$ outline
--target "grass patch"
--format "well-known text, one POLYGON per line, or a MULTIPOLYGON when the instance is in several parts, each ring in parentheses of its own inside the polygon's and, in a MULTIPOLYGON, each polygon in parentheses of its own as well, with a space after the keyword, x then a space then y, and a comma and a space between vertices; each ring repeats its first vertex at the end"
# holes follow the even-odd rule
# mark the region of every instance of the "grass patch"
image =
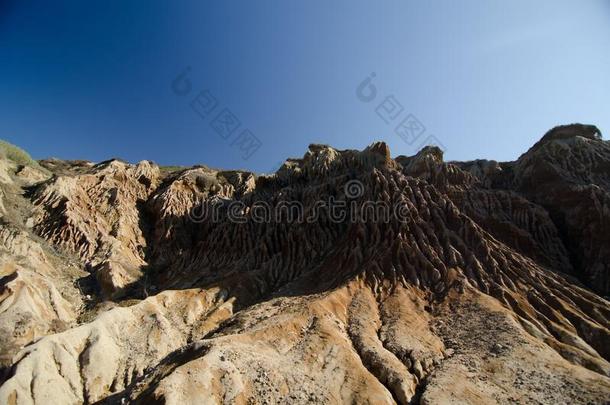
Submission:
POLYGON ((169 173, 178 171, 187 168, 186 166, 175 166, 169 165, 171 166, 159 166, 161 172, 165 173, 169 173))
POLYGON ((38 168, 40 167, 37 161, 34 160, 27 152, 20 148, 12 144, 0 139, 0 157, 4 157, 10 160, 19 165, 26 166, 30 166, 38 168))

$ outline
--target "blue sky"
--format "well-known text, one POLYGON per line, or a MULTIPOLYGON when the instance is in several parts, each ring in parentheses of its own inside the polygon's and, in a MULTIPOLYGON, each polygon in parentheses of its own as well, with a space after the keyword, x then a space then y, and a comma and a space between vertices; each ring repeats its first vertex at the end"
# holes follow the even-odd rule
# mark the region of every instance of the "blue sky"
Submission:
POLYGON ((25 148, 35 157, 81 158, 97 161, 117 156, 132 162, 147 158, 161 164, 197 164, 269 172, 287 157, 301 157, 310 143, 327 143, 339 148, 362 148, 376 140, 386 141, 394 154, 414 154, 422 143, 438 142, 444 148, 447 161, 486 158, 514 160, 554 125, 575 122, 598 124, 603 133, 610 131, 610 1, 378 1, 176 1, 4 1, 0 2, 0 137, 25 148), (356 88, 374 72, 375 99, 366 102, 356 88), (174 80, 189 66, 188 83, 174 80))

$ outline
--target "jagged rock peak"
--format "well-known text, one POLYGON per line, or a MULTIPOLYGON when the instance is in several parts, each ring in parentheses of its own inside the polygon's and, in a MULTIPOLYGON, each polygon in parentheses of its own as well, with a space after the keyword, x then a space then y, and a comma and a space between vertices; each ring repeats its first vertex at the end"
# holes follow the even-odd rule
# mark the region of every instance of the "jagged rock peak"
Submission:
POLYGON ((602 141, 602 135, 600 130, 594 125, 575 123, 573 124, 556 126, 547 132, 537 143, 532 146, 526 154, 533 152, 537 150, 544 145, 556 141, 573 142, 580 138, 595 141, 602 141))
POLYGON ((301 159, 287 159, 276 174, 282 179, 293 179, 298 178, 321 179, 331 176, 348 168, 355 170, 370 170, 376 168, 396 168, 396 163, 391 157, 390 149, 386 143, 382 142, 375 142, 362 151, 354 150, 339 150, 327 145, 319 144, 313 144, 309 145, 308 150, 301 159))
POLYGON ((96 164, 41 161, 55 177, 32 185, 20 178, 16 167, 0 158, 0 212, 12 221, 0 221, 0 372, 10 369, 0 387, 0 404, 81 403, 372 403, 376 404, 515 403, 607 403, 610 396, 610 303, 584 286, 606 295, 610 289, 610 169, 610 143, 597 140, 593 129, 574 131, 592 135, 563 138, 570 130, 557 130, 539 149, 516 162, 444 162, 441 149, 427 146, 414 156, 391 159, 388 145, 376 142, 360 152, 313 144, 301 159, 288 159, 274 176, 192 167, 169 172, 147 162, 132 165, 114 160, 96 164), (218 217, 205 215, 205 202, 221 203, 218 217), (304 215, 285 215, 300 207, 304 215))
POLYGON ((410 156, 406 156, 402 155, 396 157, 395 160, 405 169, 409 167, 409 165, 415 165, 419 166, 423 164, 427 166, 436 166, 443 163, 443 151, 439 148, 435 146, 424 146, 419 152, 414 155, 410 156))
POLYGON ((384 142, 375 142, 368 146, 362 153, 363 158, 369 162, 372 167, 376 167, 395 168, 395 162, 391 157, 391 153, 388 145, 384 142))
POLYGON ((439 147, 435 146, 426 146, 420 150, 415 157, 429 158, 433 159, 438 162, 443 162, 443 160, 444 152, 439 147))
POLYGON ((541 140, 542 142, 554 139, 564 139, 579 136, 594 140, 601 140, 602 136, 601 131, 594 125, 575 123, 573 124, 556 126, 546 133, 541 140))

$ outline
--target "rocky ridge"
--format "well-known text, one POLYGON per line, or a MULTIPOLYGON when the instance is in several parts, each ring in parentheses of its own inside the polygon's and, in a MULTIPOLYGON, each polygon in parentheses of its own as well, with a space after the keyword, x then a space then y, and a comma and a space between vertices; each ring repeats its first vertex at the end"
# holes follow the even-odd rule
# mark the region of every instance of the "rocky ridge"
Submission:
POLYGON ((610 330, 608 225, 610 220, 610 146, 593 126, 576 124, 554 128, 515 162, 444 162, 441 149, 427 146, 414 156, 392 158, 385 143, 375 143, 363 151, 340 151, 326 145, 312 145, 302 159, 290 159, 273 175, 195 167, 168 173, 147 161, 132 165, 116 160, 99 163, 46 160, 35 168, 0 160, 0 269, 0 321, 5 382, 0 386, 1 403, 307 403, 603 403, 610 400, 610 330), (319 209, 319 202, 333 202, 347 210, 339 220, 330 209, 319 209), (255 214, 261 205, 284 215, 260 221, 255 214), (303 209, 304 220, 286 220, 294 203, 303 209), (370 216, 380 207, 390 207, 390 217, 370 216), (219 216, 211 219, 209 207, 220 207, 219 216))

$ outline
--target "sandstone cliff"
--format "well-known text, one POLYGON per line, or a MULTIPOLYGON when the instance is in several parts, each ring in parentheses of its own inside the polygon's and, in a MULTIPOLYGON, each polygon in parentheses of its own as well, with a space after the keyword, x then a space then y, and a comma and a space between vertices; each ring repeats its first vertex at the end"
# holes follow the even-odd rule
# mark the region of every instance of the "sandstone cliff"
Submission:
POLYGON ((146 160, 135 165, 115 160, 95 164, 81 161, 45 160, 31 167, 0 158, 0 361, 4 369, 0 403, 16 404, 79 403, 434 403, 604 403, 610 400, 610 304, 605 298, 610 292, 610 145, 594 126, 572 125, 554 128, 515 162, 444 162, 441 149, 428 146, 414 156, 392 158, 386 144, 376 143, 361 152, 313 144, 301 159, 289 159, 274 175, 218 170, 200 166, 169 172, 146 160))

